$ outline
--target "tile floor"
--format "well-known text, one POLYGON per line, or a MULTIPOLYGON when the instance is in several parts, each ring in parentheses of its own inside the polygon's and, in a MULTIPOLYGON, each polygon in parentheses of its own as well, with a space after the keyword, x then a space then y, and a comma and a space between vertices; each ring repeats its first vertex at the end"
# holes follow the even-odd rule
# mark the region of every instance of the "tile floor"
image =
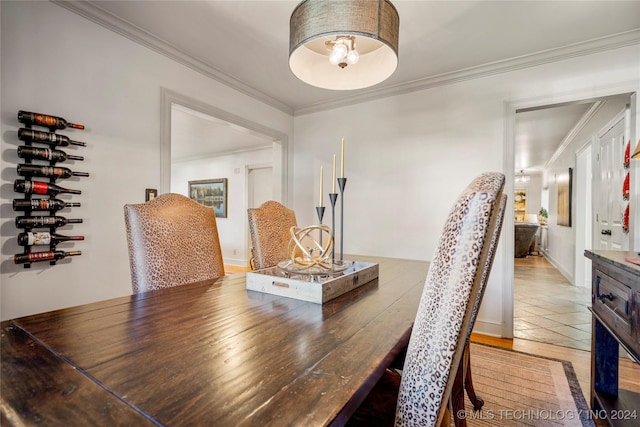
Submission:
POLYGON ((514 309, 514 337, 589 351, 591 346, 591 314, 587 308, 591 303, 591 292, 589 288, 582 288, 573 286, 542 256, 530 255, 526 258, 515 258, 514 309))

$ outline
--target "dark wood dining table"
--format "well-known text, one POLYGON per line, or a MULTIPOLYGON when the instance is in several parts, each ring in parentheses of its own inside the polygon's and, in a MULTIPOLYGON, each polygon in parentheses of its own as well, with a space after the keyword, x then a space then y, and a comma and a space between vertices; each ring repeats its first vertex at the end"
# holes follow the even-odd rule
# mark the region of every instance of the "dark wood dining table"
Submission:
POLYGON ((298 425, 303 426, 343 425, 408 341, 428 268, 428 262, 358 256, 346 258, 379 263, 379 278, 323 304, 318 304, 246 290, 244 273, 232 274, 219 279, 127 296, 2 322, 1 355, 1 425, 149 425, 184 426, 298 425))

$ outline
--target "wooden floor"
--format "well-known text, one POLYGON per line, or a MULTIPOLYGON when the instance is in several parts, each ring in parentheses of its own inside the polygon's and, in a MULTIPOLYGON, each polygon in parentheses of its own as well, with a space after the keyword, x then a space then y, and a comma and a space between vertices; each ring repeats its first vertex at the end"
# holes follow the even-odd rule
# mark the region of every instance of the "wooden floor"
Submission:
POLYGON ((250 267, 246 267, 230 265, 224 265, 225 273, 228 274, 232 274, 242 272, 246 272, 251 270, 250 267))

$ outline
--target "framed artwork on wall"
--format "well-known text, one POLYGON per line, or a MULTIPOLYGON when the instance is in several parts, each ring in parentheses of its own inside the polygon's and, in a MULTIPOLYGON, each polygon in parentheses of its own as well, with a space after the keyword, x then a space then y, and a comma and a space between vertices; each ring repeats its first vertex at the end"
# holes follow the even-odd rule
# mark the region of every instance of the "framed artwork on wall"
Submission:
POLYGON ((559 174, 557 177, 557 223, 558 225, 571 227, 571 214, 572 186, 572 168, 569 168, 567 174, 559 174))
POLYGON ((213 179, 205 180, 189 181, 189 197, 197 202, 209 207, 212 207, 215 213, 216 217, 223 218, 227 218, 227 178, 222 178, 220 179, 213 179))

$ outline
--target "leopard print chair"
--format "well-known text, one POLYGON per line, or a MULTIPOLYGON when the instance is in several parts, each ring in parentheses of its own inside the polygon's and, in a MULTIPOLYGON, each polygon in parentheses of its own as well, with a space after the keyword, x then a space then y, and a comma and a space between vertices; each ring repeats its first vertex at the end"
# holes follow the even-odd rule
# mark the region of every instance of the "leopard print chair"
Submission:
POLYGON ((133 292, 138 293, 225 276, 215 214, 212 208, 204 206, 182 195, 169 193, 142 204, 128 204, 124 206, 124 213, 131 271, 133 292))
POLYGON ((450 212, 431 263, 408 346, 401 377, 388 370, 347 425, 386 426, 392 425, 401 426, 433 426, 448 425, 451 416, 448 409, 453 388, 463 356, 469 331, 475 318, 474 309, 484 280, 488 277, 487 266, 491 264, 491 241, 499 235, 497 227, 504 181, 504 174, 491 172, 482 174, 472 181, 459 197, 450 212))
POLYGON ((252 245, 252 267, 255 269, 261 269, 275 266, 279 262, 289 258, 288 247, 291 236, 290 231, 291 227, 297 225, 296 217, 294 211, 287 208, 278 202, 274 201, 267 201, 257 208, 251 208, 247 210, 248 214, 249 228, 252 245))
POLYGON ((457 371, 453 389, 451 395, 451 407, 456 427, 462 427, 466 426, 466 419, 456 416, 464 410, 464 393, 463 389, 467 391, 467 394, 475 410, 480 410, 484 404, 484 401, 476 395, 473 385, 470 361, 470 338, 483 297, 486 286, 492 267, 502 228, 507 198, 506 194, 502 194, 500 201, 497 218, 493 229, 491 232, 491 238, 488 255, 483 270, 479 289, 473 306, 471 318, 466 336, 466 342, 462 360, 457 371))

